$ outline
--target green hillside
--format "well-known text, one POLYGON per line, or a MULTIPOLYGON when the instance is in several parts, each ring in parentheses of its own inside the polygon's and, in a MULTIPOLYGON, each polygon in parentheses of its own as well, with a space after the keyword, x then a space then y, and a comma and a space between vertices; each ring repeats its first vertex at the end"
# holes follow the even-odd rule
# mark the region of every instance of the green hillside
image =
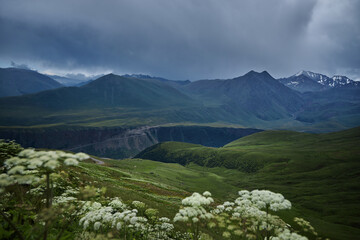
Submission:
MULTIPOLYGON (((360 197, 360 189, 358 184, 360 176, 359 151, 356 147, 360 137, 360 128, 356 128, 345 131, 327 134, 313 134, 284 131, 267 131, 253 134, 235 141, 221 148, 211 148, 185 143, 169 142, 153 146, 140 154, 144 158, 156 160, 178 161, 187 159, 181 163, 185 166, 174 163, 165 163, 142 159, 113 160, 97 158, 103 164, 96 164, 91 160, 82 163, 77 167, 60 170, 60 175, 68 182, 77 187, 86 186, 93 186, 99 188, 106 187, 106 197, 119 197, 128 204, 135 200, 142 201, 149 207, 159 209, 160 215, 172 218, 177 211, 182 199, 194 192, 210 191, 213 195, 216 204, 237 198, 237 190, 266 189, 281 193, 292 202, 292 209, 278 213, 281 217, 292 225, 296 225, 292 219, 296 216, 300 216, 311 222, 321 236, 333 239, 356 239, 360 234, 359 218, 360 209, 357 202, 360 197), (227 163, 231 164, 235 162, 241 162, 238 169, 229 169, 227 163), (198 165, 212 166, 210 168, 198 165)), ((209 229, 202 229, 217 239, 222 239, 217 232, 213 232, 209 229)), ((69 238, 74 235, 69 232, 69 238)))
POLYGON ((31 70, 15 68, 0 68, 0 97, 19 96, 21 95, 34 93, 47 90, 52 89, 63 87, 63 85, 58 82, 47 76, 31 70))
POLYGON ((352 208, 351 213, 356 216, 356 205, 348 205, 350 197, 343 198, 342 204, 336 203, 337 194, 329 194, 326 197, 331 197, 329 201, 325 201, 325 196, 318 193, 313 195, 308 191, 303 191, 310 183, 305 183, 300 192, 299 186, 292 190, 286 183, 282 188, 281 185, 285 183, 277 179, 278 183, 266 181, 270 180, 259 176, 251 176, 235 170, 220 168, 204 168, 194 164, 189 164, 187 167, 176 164, 172 164, 140 159, 130 159, 119 161, 107 159, 100 159, 106 164, 100 165, 89 162, 80 164, 81 170, 74 171, 69 175, 75 175, 84 180, 89 184, 100 188, 105 186, 107 189, 107 196, 113 197, 117 196, 122 198, 126 202, 130 202, 135 199, 144 202, 150 207, 159 209, 162 216, 173 217, 179 206, 181 199, 195 191, 200 192, 207 190, 211 192, 215 198, 216 202, 221 202, 230 199, 235 199, 237 191, 241 189, 268 189, 280 192, 293 203, 293 207, 291 211, 284 212, 281 216, 291 223, 291 219, 295 216, 300 216, 310 221, 318 231, 321 236, 331 237, 329 239, 355 239, 360 233, 359 226, 349 226, 343 222, 349 218, 349 213, 333 213, 333 218, 337 217, 335 222, 330 218, 324 218, 325 212, 332 212, 337 209, 342 205, 347 205, 347 209, 352 208), (330 202, 335 205, 338 207, 327 204, 321 207, 316 203, 321 196, 324 202, 330 202), (312 206, 304 206, 304 203, 315 202, 312 206))
POLYGON ((299 207, 299 211, 305 215, 312 216, 313 221, 317 223, 319 227, 323 226, 323 230, 329 228, 334 228, 334 238, 343 239, 352 239, 340 234, 356 231, 360 228, 360 209, 358 202, 360 195, 360 151, 358 147, 360 140, 360 127, 344 131, 326 134, 314 134, 285 131, 265 131, 241 138, 221 148, 209 148, 199 145, 171 142, 155 145, 141 153, 136 157, 166 162, 177 162, 183 165, 195 163, 199 165, 197 169, 215 173, 226 178, 227 182, 234 186, 247 189, 266 188, 276 192, 281 192, 299 207), (336 227, 330 227, 336 223, 336 227), (210 168, 200 167, 205 166, 210 168))

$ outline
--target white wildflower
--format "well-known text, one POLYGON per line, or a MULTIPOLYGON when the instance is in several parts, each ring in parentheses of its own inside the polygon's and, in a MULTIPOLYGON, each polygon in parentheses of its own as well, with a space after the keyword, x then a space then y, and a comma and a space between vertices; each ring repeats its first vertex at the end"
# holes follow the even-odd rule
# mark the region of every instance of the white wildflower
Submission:
POLYGON ((26 167, 29 169, 36 169, 41 166, 42 166, 43 163, 44 162, 39 159, 30 159, 29 161, 29 165, 26 167))
POLYGON ((161 224, 160 229, 164 231, 172 231, 174 229, 174 225, 166 222, 165 222, 161 224))
POLYGON ((166 217, 162 217, 158 219, 160 220, 158 221, 162 222, 167 223, 165 222, 170 222, 170 219, 166 217))
POLYGON ((94 228, 96 231, 99 230, 100 226, 101 228, 101 223, 99 222, 95 222, 94 224, 94 228))
POLYGON ((210 197, 207 197, 201 195, 201 194, 194 192, 191 196, 186 198, 182 200, 182 205, 186 205, 190 206, 197 207, 204 205, 210 205, 210 204, 215 201, 210 197))
POLYGON ((19 166, 15 166, 8 171, 9 176, 10 175, 19 174, 23 174, 25 169, 25 168, 24 166, 18 165, 19 166))
POLYGON ((281 232, 279 232, 277 236, 270 239, 275 240, 308 240, 308 238, 300 235, 299 234, 290 232, 290 230, 286 229, 285 229, 281 232))
POLYGON ((53 170, 59 166, 60 165, 58 161, 54 160, 50 160, 44 164, 44 167, 48 169, 53 170))
POLYGON ((64 160, 64 164, 68 166, 77 166, 79 162, 75 159, 73 158, 68 158, 64 160))
POLYGON ((144 209, 146 207, 145 203, 138 201, 133 201, 132 204, 135 208, 142 209, 144 209))
POLYGON ((211 197, 212 196, 210 192, 209 191, 205 191, 203 194, 203 196, 207 197, 211 197))
POLYGON ((75 158, 76 158, 80 161, 82 161, 90 158, 89 155, 88 155, 84 153, 80 152, 81 153, 77 153, 75 154, 75 158))
POLYGON ((21 151, 18 155, 21 157, 27 157, 33 155, 35 153, 34 149, 25 149, 21 151))
POLYGON ((14 180, 12 176, 7 175, 9 174, 2 173, 4 174, 0 174, 0 187, 4 187, 14 184, 14 180))
POLYGON ((245 190, 241 191, 239 191, 239 193, 240 197, 235 200, 235 203, 240 206, 246 206, 255 205, 257 208, 262 209, 270 209, 274 211, 276 211, 284 209, 290 209, 291 207, 291 203, 283 197, 283 195, 266 190, 254 190, 250 192, 245 190))
POLYGON ((122 228, 122 223, 120 222, 119 221, 116 225, 116 229, 119 230, 122 228))

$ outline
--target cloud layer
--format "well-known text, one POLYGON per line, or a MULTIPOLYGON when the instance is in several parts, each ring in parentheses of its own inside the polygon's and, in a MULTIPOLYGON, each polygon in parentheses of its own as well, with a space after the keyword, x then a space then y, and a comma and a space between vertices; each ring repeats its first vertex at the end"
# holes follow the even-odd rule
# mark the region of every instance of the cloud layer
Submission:
POLYGON ((8 64, 12 61, 25 64, 43 71, 98 73, 109 71, 120 73, 142 73, 176 79, 228 78, 243 74, 252 69, 260 71, 267 70, 277 77, 290 75, 302 69, 332 74, 346 74, 353 78, 360 78, 360 1, 354 0, 331 1, 323 0, 272 0, 248 0, 244 1, 230 0, 221 1, 215 0, 198 1, 194 0, 123 0, 119 1, 71 0, 54 1, 38 0, 22 0, 4 1, 0 0, 0 65, 8 64))

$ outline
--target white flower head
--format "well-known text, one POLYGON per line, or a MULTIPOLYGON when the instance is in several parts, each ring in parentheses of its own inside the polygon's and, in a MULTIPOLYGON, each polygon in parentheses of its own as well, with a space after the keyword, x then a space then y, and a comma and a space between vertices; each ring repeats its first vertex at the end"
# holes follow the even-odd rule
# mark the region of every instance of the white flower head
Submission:
POLYGON ((207 197, 211 197, 212 196, 210 192, 209 191, 205 191, 203 194, 203 196, 207 197))
POLYGON ((96 231, 99 230, 100 226, 101 228, 101 223, 99 222, 95 222, 94 224, 94 228, 96 231))
POLYGON ((64 160, 64 164, 68 166, 77 166, 79 162, 75 159, 73 158, 68 158, 64 160))
POLYGON ((4 187, 14 184, 14 178, 5 173, 1 174, 0 175, 0 187, 4 187))
POLYGON ((48 169, 53 170, 58 167, 59 167, 60 163, 58 161, 54 160, 50 160, 44 164, 44 167, 48 169))
POLYGON ((245 190, 241 191, 239 191, 239 193, 240 197, 235 200, 235 203, 239 206, 244 206, 242 207, 253 205, 257 207, 259 209, 270 209, 274 211, 276 211, 284 209, 290 209, 291 207, 291 203, 283 197, 283 195, 266 190, 254 190, 250 192, 245 190))
POLYGON ((79 161, 82 161, 90 158, 89 155, 88 155, 84 153, 80 152, 81 153, 76 153, 75 156, 79 161))
POLYGON ((8 171, 9 176, 10 175, 19 174, 23 174, 25 170, 25 167, 20 165, 16 166, 15 166, 8 171))

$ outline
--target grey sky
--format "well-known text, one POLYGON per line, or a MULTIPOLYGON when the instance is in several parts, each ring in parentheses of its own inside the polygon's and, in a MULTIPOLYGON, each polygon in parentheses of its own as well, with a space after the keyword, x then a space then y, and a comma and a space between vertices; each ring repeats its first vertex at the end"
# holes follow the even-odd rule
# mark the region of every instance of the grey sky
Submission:
POLYGON ((245 1, 233 0, 103 0, 64 0, 58 1, 40 0, 0 0, 0 66, 10 66, 12 61, 19 65, 25 64, 40 71, 59 74, 74 73, 98 74, 103 72, 130 73, 142 73, 176 79, 228 78, 242 75, 252 69, 259 71, 266 70, 276 77, 289 76, 303 69, 328 74, 342 74, 354 79, 360 79, 360 0, 249 0, 245 1))

